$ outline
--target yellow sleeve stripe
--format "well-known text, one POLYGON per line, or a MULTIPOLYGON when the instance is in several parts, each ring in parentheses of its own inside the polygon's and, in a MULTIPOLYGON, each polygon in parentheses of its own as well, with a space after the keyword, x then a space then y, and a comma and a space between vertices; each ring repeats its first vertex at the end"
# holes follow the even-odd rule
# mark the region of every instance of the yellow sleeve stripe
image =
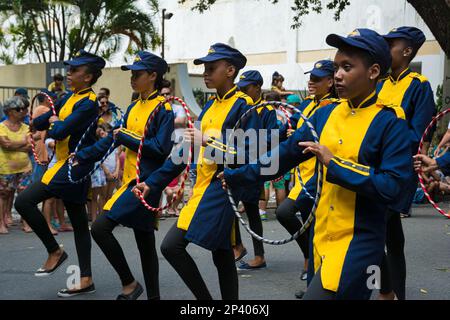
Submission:
POLYGON ((341 167, 353 171, 357 173, 365 176, 369 176, 370 174, 370 167, 366 166, 347 160, 345 160, 335 156, 330 160, 332 161, 341 167))
POLYGON ((141 140, 142 136, 141 136, 134 132, 124 128, 123 128, 119 130, 121 131, 120 132, 129 136, 132 138, 139 140, 141 140))

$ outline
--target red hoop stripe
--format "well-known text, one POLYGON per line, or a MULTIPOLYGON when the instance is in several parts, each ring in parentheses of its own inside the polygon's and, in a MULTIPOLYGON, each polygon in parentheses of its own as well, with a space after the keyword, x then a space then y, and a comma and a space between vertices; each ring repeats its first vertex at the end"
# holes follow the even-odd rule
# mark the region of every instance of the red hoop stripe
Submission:
MULTIPOLYGON (((419 144, 419 146, 417 154, 418 155, 422 154, 421 150, 422 151, 424 140, 428 134, 430 130, 434 127, 439 120, 447 114, 450 113, 450 109, 448 109, 441 112, 434 117, 426 129, 423 135, 419 144)), ((424 183, 422 176, 421 177, 422 172, 423 171, 419 170, 418 175, 420 185, 426 197, 432 206, 441 214, 446 217, 450 219, 450 214, 447 213, 436 204, 431 197, 427 191, 425 186, 424 183)))
MULTIPOLYGON (((183 100, 179 98, 174 96, 170 96, 155 109, 150 116, 148 120, 142 137, 140 143, 137 154, 136 171, 136 184, 140 184, 140 164, 142 156, 142 150, 146 135, 147 135, 150 123, 152 122, 159 109, 163 107, 165 103, 173 101, 179 102, 185 111, 187 116, 187 122, 188 128, 193 128, 193 121, 189 109, 186 104, 183 100)), ((190 151, 188 159, 188 163, 184 174, 184 178, 180 187, 176 195, 164 207, 160 207, 156 208, 149 205, 145 200, 141 192, 137 190, 141 203, 149 210, 153 212, 160 212, 168 208, 184 193, 185 181, 187 180, 191 162, 192 153, 190 151)))

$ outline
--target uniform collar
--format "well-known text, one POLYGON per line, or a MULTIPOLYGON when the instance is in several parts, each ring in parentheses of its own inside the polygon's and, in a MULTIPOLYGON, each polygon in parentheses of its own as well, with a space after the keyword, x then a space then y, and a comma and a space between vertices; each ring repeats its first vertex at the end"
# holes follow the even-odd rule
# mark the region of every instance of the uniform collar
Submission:
POLYGON ((90 86, 89 88, 83 89, 79 91, 76 94, 74 91, 74 95, 81 95, 85 94, 89 92, 93 92, 92 88, 90 86))
POLYGON ((376 91, 374 91, 365 99, 356 107, 355 108, 350 100, 347 100, 348 104, 351 109, 358 109, 367 107, 374 104, 377 101, 378 97, 376 93, 376 91))
POLYGON ((403 79, 409 74, 411 73, 411 71, 409 67, 407 68, 401 72, 397 79, 394 79, 390 73, 389 77, 390 81, 394 83, 394 84, 397 83, 403 79))
POLYGON ((263 101, 262 102, 262 97, 258 97, 260 98, 254 102, 254 105, 257 105, 262 103, 263 101))
POLYGON ((314 95, 313 101, 316 103, 320 102, 325 99, 329 98, 331 95, 331 93, 327 93, 327 94, 323 96, 320 100, 316 99, 316 98, 314 95))
POLYGON ((218 94, 216 98, 219 102, 226 100, 230 98, 235 94, 237 90, 237 86, 235 86, 227 92, 221 99, 218 94))
POLYGON ((151 100, 155 98, 156 96, 157 98, 158 92, 156 89, 155 91, 154 91, 149 95, 147 99, 142 99, 140 95, 139 99, 142 103, 143 102, 151 100))

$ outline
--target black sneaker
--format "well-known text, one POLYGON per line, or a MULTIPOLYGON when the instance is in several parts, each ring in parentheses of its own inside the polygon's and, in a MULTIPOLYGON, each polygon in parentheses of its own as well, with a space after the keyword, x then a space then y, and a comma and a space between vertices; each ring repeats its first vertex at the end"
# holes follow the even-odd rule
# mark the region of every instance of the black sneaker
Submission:
POLYGON ((41 268, 36 271, 34 275, 37 277, 45 277, 50 275, 57 271, 58 268, 67 260, 68 256, 66 252, 64 251, 54 268, 50 269, 45 269, 41 268))
POLYGON ((129 294, 123 294, 123 293, 117 296, 116 300, 137 300, 142 293, 143 293, 143 289, 139 282, 137 282, 136 289, 135 287, 134 291, 129 294))
POLYGON ((83 294, 91 294, 96 292, 95 286, 96 285, 92 284, 91 285, 85 288, 81 289, 62 289, 57 293, 58 297, 65 298, 67 298, 83 294))
POLYGON ((298 299, 302 299, 305 293, 306 292, 302 290, 298 290, 300 291, 295 292, 295 297, 298 299))

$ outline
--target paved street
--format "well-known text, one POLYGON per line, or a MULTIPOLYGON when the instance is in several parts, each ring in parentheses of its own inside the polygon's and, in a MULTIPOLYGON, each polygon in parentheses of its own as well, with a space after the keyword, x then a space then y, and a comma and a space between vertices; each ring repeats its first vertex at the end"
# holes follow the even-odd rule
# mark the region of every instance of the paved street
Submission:
MULTIPOLYGON (((407 278, 407 299, 450 299, 450 220, 441 216, 427 204, 413 209, 413 218, 402 220, 406 236, 407 278)), ((63 268, 49 278, 35 278, 32 273, 39 267, 47 256, 43 246, 34 234, 25 234, 16 226, 11 228, 9 235, 0 236, 0 299, 57 299, 56 292, 65 285, 67 277, 63 268)), ((263 300, 280 299, 285 300, 294 299, 293 293, 298 289, 305 288, 305 282, 299 281, 299 274, 303 262, 298 247, 294 242, 281 246, 265 246, 268 269, 242 273, 239 274, 240 299, 259 299, 263 300)), ((161 222, 161 227, 157 235, 157 243, 160 265, 160 282, 162 299, 193 299, 192 295, 160 253, 159 246, 164 235, 170 226, 175 222, 174 217, 161 222)), ((94 242, 92 255, 94 276, 97 292, 90 296, 82 297, 89 299, 113 299, 120 291, 120 280, 94 242)), ((209 252, 191 244, 188 249, 198 265, 215 299, 220 297, 217 275, 209 252)), ((143 284, 143 279, 140 269, 140 263, 133 233, 120 226, 115 233, 123 247, 134 275, 143 284)), ((270 214, 269 221, 264 222, 264 231, 266 236, 275 239, 288 237, 287 233, 270 214)), ((69 262, 64 267, 77 263, 72 233, 61 233, 56 238, 65 248, 69 255, 69 262)), ((250 237, 242 230, 244 242, 252 255, 252 249, 250 237)))

